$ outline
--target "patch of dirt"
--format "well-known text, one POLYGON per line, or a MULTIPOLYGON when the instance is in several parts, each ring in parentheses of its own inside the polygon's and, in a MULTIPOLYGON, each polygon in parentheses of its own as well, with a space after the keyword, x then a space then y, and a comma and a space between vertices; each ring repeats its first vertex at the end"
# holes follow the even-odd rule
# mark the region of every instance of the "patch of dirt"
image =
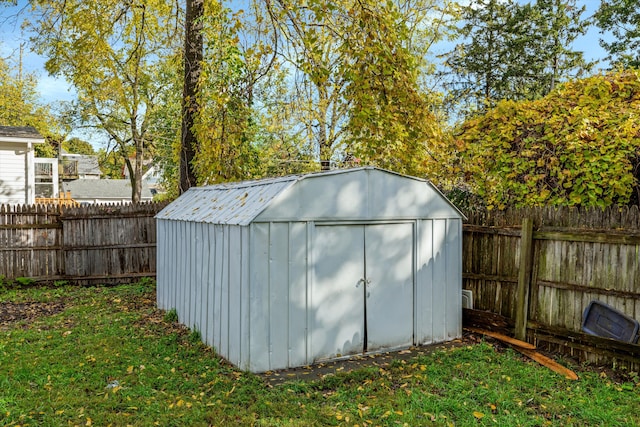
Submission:
POLYGON ((42 317, 56 314, 64 310, 65 306, 64 302, 60 301, 48 302, 44 303, 34 302, 15 303, 9 302, 0 302, 0 328, 5 328, 17 322, 25 320, 29 322, 32 322, 42 317))
POLYGON ((362 368, 371 366, 385 368, 394 363, 410 360, 414 358, 432 353, 435 351, 470 345, 477 343, 474 337, 465 333, 462 338, 448 342, 430 345, 415 347, 397 351, 358 355, 343 359, 335 360, 303 367, 276 371, 270 371, 259 374, 268 385, 271 386, 295 380, 313 381, 322 379, 328 376, 351 372, 362 368))

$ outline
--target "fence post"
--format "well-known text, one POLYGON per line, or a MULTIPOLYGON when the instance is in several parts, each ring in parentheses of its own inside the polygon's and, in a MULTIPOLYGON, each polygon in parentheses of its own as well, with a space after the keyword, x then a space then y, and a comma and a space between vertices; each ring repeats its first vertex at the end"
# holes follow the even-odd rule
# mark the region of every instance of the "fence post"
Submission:
POLYGON ((520 340, 526 340, 526 327, 528 319, 528 314, 530 287, 533 265, 533 222, 531 218, 524 218, 522 223, 520 247, 520 253, 516 299, 515 337, 520 340))

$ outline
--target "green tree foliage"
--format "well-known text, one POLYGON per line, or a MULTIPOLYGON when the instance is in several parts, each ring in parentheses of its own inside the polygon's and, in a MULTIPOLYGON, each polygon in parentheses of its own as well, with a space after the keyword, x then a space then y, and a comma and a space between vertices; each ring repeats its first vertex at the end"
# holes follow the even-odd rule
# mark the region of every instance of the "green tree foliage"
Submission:
POLYGON ((640 171, 640 121, 637 112, 640 107, 640 71, 627 71, 596 76, 564 83, 545 97, 535 101, 501 101, 484 115, 467 120, 460 128, 455 140, 461 161, 460 166, 469 186, 484 199, 489 207, 501 209, 507 206, 533 206, 554 205, 603 207, 613 204, 624 204, 638 200, 640 171))
MULTIPOLYGON (((244 11, 232 11, 216 1, 205 1, 203 17, 198 20, 203 46, 201 67, 198 71, 192 122, 190 128, 197 141, 190 164, 197 185, 256 178, 308 170, 308 159, 302 154, 296 141, 283 131, 285 118, 286 102, 282 103, 283 75, 281 69, 272 65, 273 50, 264 27, 268 22, 244 17, 244 11), (255 108, 256 101, 262 108, 255 108)), ((181 146, 180 128, 175 119, 180 116, 183 86, 183 63, 176 54, 173 65, 164 67, 161 74, 165 90, 159 94, 159 107, 150 119, 150 131, 157 143, 154 159, 163 171, 163 185, 168 191, 168 197, 177 197, 181 146)))
POLYGON ((636 0, 602 0, 599 8, 595 15, 595 23, 603 32, 611 32, 613 36, 612 41, 601 39, 600 44, 608 51, 610 60, 617 64, 627 67, 640 68, 640 6, 636 0))
POLYGON ((97 153, 100 170, 105 178, 118 179, 122 179, 125 165, 123 159, 123 155, 114 150, 109 150, 104 148, 100 148, 97 153))
POLYGON ((463 24, 460 29, 461 42, 446 57, 447 72, 449 76, 448 86, 452 98, 471 111, 482 111, 503 99, 516 100, 540 98, 550 92, 558 82, 580 75, 592 66, 584 61, 582 52, 571 50, 571 43, 587 30, 587 23, 580 18, 585 7, 577 8, 575 0, 538 0, 534 3, 521 3, 514 0, 482 0, 472 2, 467 6, 462 7, 463 24))
POLYGON ((204 38, 204 58, 199 85, 198 103, 199 110, 194 123, 194 131, 199 143, 194 161, 194 169, 198 178, 198 184, 213 183, 239 180, 253 177, 258 160, 258 154, 255 148, 252 121, 253 112, 252 103, 254 79, 251 67, 251 53, 241 48, 238 38, 238 33, 242 26, 238 15, 233 13, 216 1, 205 2, 205 13, 202 21, 204 38))
POLYGON ((268 11, 276 29, 277 54, 285 69, 291 69, 291 115, 298 124, 290 130, 306 141, 307 151, 314 151, 319 158, 322 169, 328 169, 331 162, 356 159, 366 164, 376 164, 398 170, 417 172, 427 148, 427 138, 439 124, 429 108, 437 96, 421 87, 421 74, 431 69, 423 60, 432 44, 445 33, 446 27, 440 18, 443 12, 438 8, 443 2, 426 0, 377 2, 370 0, 359 1, 343 0, 309 0, 302 3, 285 0, 266 1, 268 11))
POLYGON ((88 142, 76 137, 72 137, 62 142, 62 148, 69 153, 88 155, 95 155, 96 153, 92 145, 88 142))
POLYGON ((50 107, 41 103, 37 89, 37 79, 35 75, 29 73, 25 74, 13 68, 8 60, 0 58, 0 126, 32 126, 45 138, 45 144, 36 144, 34 148, 36 157, 56 157, 56 147, 60 132, 56 119, 52 113, 50 107))
POLYGON ((426 164, 441 164, 434 157, 435 145, 440 137, 440 124, 432 110, 430 95, 419 87, 420 57, 410 49, 411 39, 405 17, 393 2, 358 2, 349 12, 349 27, 344 30, 345 43, 340 47, 347 61, 341 69, 346 83, 344 94, 350 101, 347 112, 348 120, 345 126, 346 151, 364 164, 371 164, 408 174, 424 174, 426 164))
POLYGON ((157 108, 156 95, 162 88, 163 82, 158 79, 157 66, 175 51, 176 42, 180 39, 180 27, 176 22, 178 15, 175 3, 158 0, 148 0, 144 2, 121 2, 113 0, 92 1, 68 0, 64 2, 49 0, 32 1, 34 20, 30 23, 33 34, 32 41, 37 52, 47 57, 46 68, 50 74, 65 77, 77 91, 78 99, 75 109, 81 122, 106 133, 129 169, 132 183, 132 198, 134 202, 140 199, 143 160, 155 144, 148 132, 149 126, 148 117, 157 108), (134 154, 134 162, 127 156, 131 147, 134 154))

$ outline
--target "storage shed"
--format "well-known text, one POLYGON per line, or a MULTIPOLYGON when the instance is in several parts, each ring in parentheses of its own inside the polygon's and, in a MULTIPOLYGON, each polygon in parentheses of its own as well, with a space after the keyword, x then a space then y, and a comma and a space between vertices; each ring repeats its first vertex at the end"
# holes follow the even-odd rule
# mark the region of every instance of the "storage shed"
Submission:
POLYGON ((428 181, 369 167, 191 188, 157 215, 157 299, 159 307, 166 310, 175 309, 181 322, 200 331, 203 340, 229 361, 242 369, 257 372, 308 365, 324 360, 351 355, 446 341, 461 337, 462 321, 462 214, 428 181))

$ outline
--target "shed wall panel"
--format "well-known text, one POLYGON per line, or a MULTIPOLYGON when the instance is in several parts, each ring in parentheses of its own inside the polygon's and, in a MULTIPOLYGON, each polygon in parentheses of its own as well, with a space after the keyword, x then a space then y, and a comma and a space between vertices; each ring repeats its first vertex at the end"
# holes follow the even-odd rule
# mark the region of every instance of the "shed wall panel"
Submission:
POLYGON ((446 239, 444 248, 445 258, 445 268, 447 277, 445 289, 446 295, 445 305, 446 333, 445 340, 451 340, 460 337, 462 332, 462 281, 461 268, 462 262, 461 258, 462 244, 462 224, 460 220, 447 220, 446 239))
POLYGON ((188 321, 185 317, 187 313, 188 292, 188 288, 190 277, 189 264, 190 266, 190 255, 188 252, 188 241, 187 236, 188 224, 183 222, 179 223, 180 228, 178 242, 180 250, 177 266, 180 280, 177 284, 177 295, 178 303, 176 308, 179 320, 184 324, 187 325, 188 321))
POLYGON ((308 329, 307 320, 307 295, 309 259, 308 254, 307 223, 291 223, 289 227, 289 249, 288 253, 289 263, 289 293, 288 298, 289 302, 288 347, 288 366, 301 366, 310 363, 307 357, 307 333, 308 329))
POLYGON ((214 228, 215 252, 214 266, 213 299, 213 316, 215 320, 213 338, 214 336, 213 345, 217 352, 219 352, 221 347, 222 301, 222 286, 224 262, 223 233, 223 225, 215 225, 214 228))
POLYGON ((251 241, 252 241, 249 227, 241 227, 242 255, 240 291, 240 329, 239 333, 240 343, 240 353, 239 358, 240 362, 239 366, 243 369, 249 369, 250 348, 249 337, 250 313, 250 270, 249 266, 251 241))
POLYGON ((446 255, 445 249, 447 220, 433 220, 433 233, 432 237, 433 241, 433 282, 432 303, 433 309, 432 326, 433 330, 432 335, 434 342, 440 342, 444 341, 447 335, 446 330, 446 290, 447 276, 445 259, 446 255))
POLYGON ((199 266, 200 271, 198 304, 200 308, 198 319, 199 319, 199 329, 202 339, 206 341, 210 328, 208 316, 208 299, 209 283, 208 278, 211 274, 211 262, 209 234, 209 228, 207 224, 200 223, 199 231, 202 237, 202 247, 201 263, 199 266))
POLYGON ((207 224, 207 240, 209 244, 208 265, 208 270, 209 272, 206 278, 206 282, 207 294, 206 298, 207 302, 207 310, 206 314, 207 322, 206 334, 202 336, 205 337, 205 342, 211 347, 215 348, 216 331, 219 323, 219 319, 215 317, 215 297, 216 257, 218 253, 216 238, 216 225, 207 224))
POLYGON ((268 321, 270 329, 269 333, 270 339, 269 345, 270 361, 270 369, 288 366, 289 324, 288 314, 290 309, 289 304, 289 223, 271 223, 269 235, 269 286, 269 317, 268 321))
POLYGON ((270 272, 269 253, 269 223, 255 223, 250 226, 252 236, 250 262, 250 287, 249 291, 250 307, 249 345, 250 349, 249 367, 251 371, 258 372, 269 370, 270 366, 269 344, 270 340, 270 328, 268 322, 269 316, 269 276, 270 272))
POLYGON ((199 267, 202 258, 201 247, 202 237, 198 232, 201 224, 197 223, 189 223, 189 250, 192 255, 190 258, 191 262, 190 269, 191 281, 190 279, 189 302, 189 324, 186 324, 193 330, 199 330, 199 326, 197 322, 199 311, 199 305, 197 299, 200 292, 199 286, 200 274, 199 267))
POLYGON ((218 349, 220 354, 227 358, 229 357, 229 325, 230 315, 229 298, 230 294, 229 290, 230 282, 229 275, 230 267, 230 242, 229 233, 230 227, 225 224, 222 228, 222 269, 221 290, 220 294, 221 298, 220 305, 220 345, 218 349))
POLYGON ((241 329, 241 294, 242 272, 242 259, 243 252, 240 226, 229 226, 229 258, 230 262, 229 267, 229 305, 228 314, 229 318, 228 341, 228 360, 237 366, 240 365, 241 329))
POLYGON ((167 310, 168 299, 166 293, 168 283, 169 285, 167 266, 165 265, 167 254, 168 236, 166 232, 167 225, 163 221, 157 220, 156 225, 157 246, 156 253, 157 265, 156 269, 157 273, 156 290, 156 300, 158 308, 163 310, 167 310))
POLYGON ((167 231, 170 236, 170 244, 169 248, 170 252, 171 260, 170 260, 172 268, 170 268, 168 275, 171 279, 171 284, 167 287, 168 291, 168 296, 170 299, 170 304, 167 308, 175 309, 177 314, 178 295, 177 286, 182 280, 180 276, 183 272, 178 268, 178 264, 182 261, 180 258, 178 243, 179 245, 178 236, 180 223, 174 222, 167 227, 167 231))
POLYGON ((416 342, 420 344, 429 344, 433 342, 433 319, 434 301, 433 297, 434 289, 433 277, 434 269, 433 244, 433 220, 422 220, 417 222, 417 241, 416 256, 417 260, 416 287, 416 342))

